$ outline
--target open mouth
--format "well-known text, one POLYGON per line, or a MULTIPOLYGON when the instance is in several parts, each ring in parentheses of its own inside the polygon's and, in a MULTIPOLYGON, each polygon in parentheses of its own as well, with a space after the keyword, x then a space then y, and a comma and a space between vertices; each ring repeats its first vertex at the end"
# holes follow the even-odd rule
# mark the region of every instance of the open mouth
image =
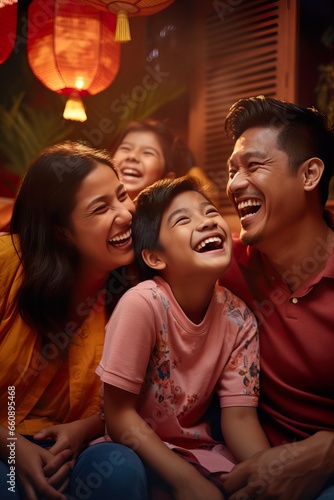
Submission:
POLYGON ((203 240, 196 246, 195 251, 201 253, 203 253, 215 250, 222 249, 223 247, 223 239, 217 236, 213 236, 215 237, 210 237, 203 240))
POLYGON ((139 178, 142 176, 140 172, 138 170, 131 168, 123 168, 125 169, 121 169, 121 172, 122 176, 137 178, 139 178))
POLYGON ((254 215, 258 212, 262 205, 262 203, 260 200, 250 199, 251 200, 246 200, 239 203, 238 203, 237 207, 239 212, 240 218, 242 220, 254 215))
POLYGON ((117 235, 113 238, 109 240, 108 241, 109 244, 115 247, 119 247, 124 245, 128 243, 130 241, 132 233, 131 229, 122 234, 118 235, 117 235))

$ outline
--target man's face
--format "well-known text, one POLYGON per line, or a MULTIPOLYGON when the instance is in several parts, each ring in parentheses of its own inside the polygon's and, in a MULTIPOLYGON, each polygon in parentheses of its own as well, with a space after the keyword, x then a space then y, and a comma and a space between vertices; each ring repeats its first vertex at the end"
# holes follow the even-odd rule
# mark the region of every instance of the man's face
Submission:
POLYGON ((253 245, 265 253, 271 252, 274 248, 278 249, 285 238, 287 240, 293 236, 296 225, 303 215, 305 208, 305 195, 301 169, 293 173, 289 167, 289 159, 286 152, 278 148, 277 144, 278 130, 270 127, 252 127, 245 131, 236 142, 231 156, 228 161, 229 177, 227 188, 227 193, 239 216, 241 225, 240 238, 245 244, 253 245))

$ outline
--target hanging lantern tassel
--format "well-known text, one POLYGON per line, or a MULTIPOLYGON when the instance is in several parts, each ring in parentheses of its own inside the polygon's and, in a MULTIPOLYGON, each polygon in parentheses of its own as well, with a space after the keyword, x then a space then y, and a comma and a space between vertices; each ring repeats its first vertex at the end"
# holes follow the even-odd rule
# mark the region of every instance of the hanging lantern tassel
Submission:
POLYGON ((87 116, 86 114, 84 105, 80 96, 78 92, 74 90, 70 95, 66 103, 63 115, 64 119, 83 122, 87 120, 87 116))
POLYGON ((115 42, 119 42, 122 43, 126 42, 131 41, 131 38, 129 22, 128 16, 126 11, 120 10, 117 14, 116 28, 115 33, 115 39, 114 37, 115 42))

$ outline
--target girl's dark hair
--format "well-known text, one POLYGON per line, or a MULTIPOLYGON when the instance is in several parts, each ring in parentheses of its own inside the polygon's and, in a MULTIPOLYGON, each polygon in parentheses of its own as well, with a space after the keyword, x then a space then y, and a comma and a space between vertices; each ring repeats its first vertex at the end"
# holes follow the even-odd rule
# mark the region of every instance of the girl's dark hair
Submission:
POLYGON ((144 261, 142 257, 142 252, 144 249, 157 250, 163 250, 159 241, 159 234, 163 215, 166 209, 172 201, 178 194, 189 191, 194 191, 198 192, 211 202, 205 190, 197 178, 190 176, 185 176, 174 179, 164 179, 156 181, 155 183, 141 191, 135 201, 136 205, 136 211, 133 219, 132 228, 132 232, 136 262, 138 266, 139 270, 140 279, 149 279, 160 273, 149 267, 144 261))
POLYGON ((319 193, 321 204, 325 205, 328 197, 329 183, 333 174, 334 160, 334 129, 327 117, 314 108, 303 108, 288 102, 262 96, 257 97, 245 98, 239 100, 233 104, 228 113, 225 122, 225 129, 227 136, 234 140, 238 139, 245 130, 252 127, 273 127, 279 130, 277 145, 280 149, 286 152, 289 158, 289 164, 292 171, 297 171, 300 165, 310 157, 319 157, 324 162, 324 170, 319 185, 319 193))
POLYGON ((174 171, 177 177, 185 175, 190 168, 195 165, 195 160, 191 152, 182 139, 178 136, 174 135, 168 127, 165 122, 151 119, 140 121, 132 121, 124 128, 117 138, 112 148, 113 155, 130 132, 150 132, 154 133, 158 140, 163 152, 165 163, 165 169, 164 174, 170 171, 174 171))
POLYGON ((61 235, 61 228, 70 227, 69 217, 76 203, 76 194, 84 178, 101 163, 110 167, 119 177, 109 152, 96 150, 81 142, 67 141, 43 150, 31 165, 23 179, 15 202, 10 227, 11 235, 18 234, 20 246, 17 250, 22 262, 24 270, 23 281, 18 293, 18 309, 23 319, 46 339, 48 334, 64 327, 66 323, 70 295, 74 282, 74 270, 78 257, 76 249, 61 235))

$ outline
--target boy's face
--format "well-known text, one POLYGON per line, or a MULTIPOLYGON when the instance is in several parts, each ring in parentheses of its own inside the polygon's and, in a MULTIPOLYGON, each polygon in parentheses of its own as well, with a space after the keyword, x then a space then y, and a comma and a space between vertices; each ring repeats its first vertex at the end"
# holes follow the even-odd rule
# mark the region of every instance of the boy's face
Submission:
POLYGON ((172 201, 163 214, 159 236, 159 240, 162 246, 163 250, 159 252, 165 262, 166 266, 162 273, 168 281, 178 279, 182 279, 198 276, 212 277, 214 281, 223 273, 230 264, 232 249, 232 240, 229 228, 226 222, 219 213, 215 206, 199 193, 195 191, 186 191, 176 196, 172 201))

